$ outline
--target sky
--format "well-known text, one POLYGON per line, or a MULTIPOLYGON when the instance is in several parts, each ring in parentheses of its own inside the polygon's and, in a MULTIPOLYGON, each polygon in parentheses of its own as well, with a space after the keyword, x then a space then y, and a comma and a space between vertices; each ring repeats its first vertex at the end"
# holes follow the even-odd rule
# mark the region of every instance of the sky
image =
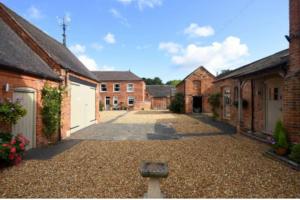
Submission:
POLYGON ((215 75, 225 69, 234 69, 287 48, 289 44, 283 36, 288 34, 288 0, 144 0, 42 0, 0 0, 4 4, 25 18, 55 39, 62 41, 62 28, 59 23, 63 17, 68 23, 67 34, 67 47, 91 70, 113 70, 124 71, 129 70, 141 77, 153 78, 160 77, 164 82, 175 79, 182 79, 198 67, 203 66, 215 75))

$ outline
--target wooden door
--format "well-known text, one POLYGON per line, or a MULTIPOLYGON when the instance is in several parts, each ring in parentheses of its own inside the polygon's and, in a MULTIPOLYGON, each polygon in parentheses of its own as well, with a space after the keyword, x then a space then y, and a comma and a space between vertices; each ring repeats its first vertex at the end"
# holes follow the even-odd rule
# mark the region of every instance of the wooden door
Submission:
POLYGON ((35 147, 35 96, 35 92, 33 91, 28 90, 24 89, 25 90, 19 90, 14 92, 13 95, 13 100, 14 102, 18 101, 26 110, 27 111, 26 115, 22 118, 18 120, 17 124, 13 125, 12 130, 13 134, 16 135, 21 133, 22 134, 30 141, 29 145, 25 148, 29 149, 35 147))

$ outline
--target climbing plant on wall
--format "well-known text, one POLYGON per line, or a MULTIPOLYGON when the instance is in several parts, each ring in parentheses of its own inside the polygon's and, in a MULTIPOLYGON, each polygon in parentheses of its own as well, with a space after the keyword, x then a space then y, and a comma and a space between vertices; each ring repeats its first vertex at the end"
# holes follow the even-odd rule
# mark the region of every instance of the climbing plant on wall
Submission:
POLYGON ((48 139, 49 139, 59 130, 60 124, 60 114, 61 108, 62 96, 64 89, 62 88, 52 87, 46 84, 42 90, 42 105, 43 105, 41 113, 42 115, 43 128, 43 132, 48 139))

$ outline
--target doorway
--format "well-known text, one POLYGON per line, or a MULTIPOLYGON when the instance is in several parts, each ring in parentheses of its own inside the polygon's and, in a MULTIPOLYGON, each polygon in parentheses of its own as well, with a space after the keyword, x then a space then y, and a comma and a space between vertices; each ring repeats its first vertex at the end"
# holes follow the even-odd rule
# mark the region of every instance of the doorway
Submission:
POLYGON ((202 111, 202 96, 193 96, 193 112, 196 113, 201 113, 202 111))
POLYGON ((26 149, 34 148, 35 146, 35 135, 36 129, 35 125, 36 120, 35 105, 35 92, 33 89, 27 88, 19 88, 14 91, 13 96, 13 102, 19 102, 23 107, 27 111, 25 116, 18 120, 16 124, 12 126, 12 131, 13 135, 22 134, 29 140, 29 143, 26 149))
POLYGON ((110 97, 106 97, 105 102, 105 110, 110 110, 110 104, 111 106, 110 101, 110 97))
POLYGON ((267 133, 272 134, 274 131, 276 124, 277 120, 282 120, 282 91, 283 81, 282 79, 278 77, 279 78, 275 78, 265 81, 266 85, 266 96, 265 94, 266 100, 266 125, 265 125, 267 133))

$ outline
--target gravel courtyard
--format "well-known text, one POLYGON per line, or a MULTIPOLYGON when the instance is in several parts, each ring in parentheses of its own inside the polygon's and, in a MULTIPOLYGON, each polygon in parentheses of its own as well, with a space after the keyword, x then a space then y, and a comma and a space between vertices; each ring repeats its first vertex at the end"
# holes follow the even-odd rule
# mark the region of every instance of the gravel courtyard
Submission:
POLYGON ((261 197, 274 197, 300 197, 300 173, 289 168, 277 162, 263 156, 262 153, 270 147, 236 134, 222 134, 221 127, 206 123, 192 116, 182 115, 176 115, 164 112, 140 111, 140 113, 130 112, 125 115, 113 113, 117 116, 108 115, 102 118, 103 123, 107 122, 120 124, 124 123, 147 124, 164 123, 173 128, 177 133, 191 135, 178 140, 161 140, 139 141, 135 140, 115 141, 87 140, 80 140, 68 149, 49 158, 40 160, 34 159, 27 160, 20 165, 4 171, 0 173, 0 197, 32 197, 39 197, 43 198, 52 197, 64 198, 69 197, 99 197, 112 197, 116 198, 125 197, 142 197, 147 188, 147 180, 139 175, 138 168, 142 160, 164 161, 168 162, 170 170, 169 178, 162 181, 162 191, 169 197, 224 197, 261 197))

